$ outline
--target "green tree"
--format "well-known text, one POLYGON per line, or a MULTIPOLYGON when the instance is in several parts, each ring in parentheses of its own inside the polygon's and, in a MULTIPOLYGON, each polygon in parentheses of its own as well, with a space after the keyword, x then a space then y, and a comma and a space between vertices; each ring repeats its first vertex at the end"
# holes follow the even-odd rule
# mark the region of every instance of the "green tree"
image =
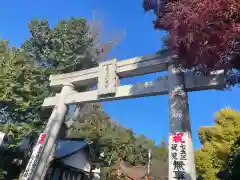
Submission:
POLYGON ((19 49, 13 48, 8 48, 8 41, 0 41, 0 108, 4 108, 9 114, 12 121, 17 122, 29 122, 33 119, 37 121, 39 119, 35 112, 31 111, 34 106, 36 110, 40 108, 41 102, 39 100, 44 93, 39 84, 41 80, 41 71, 37 67, 33 59, 32 59, 23 51, 19 49))
POLYGON ((35 20, 30 22, 28 26, 30 31, 31 35, 30 39, 25 41, 22 47, 25 51, 31 54, 37 61, 39 65, 47 67, 52 67, 56 73, 65 73, 90 68, 97 65, 98 63, 109 51, 116 42, 118 40, 112 40, 105 43, 100 44, 100 38, 99 29, 95 23, 89 24, 85 19, 79 18, 73 18, 69 20, 62 20, 57 23, 54 28, 50 28, 48 21, 44 20, 35 20))
POLYGON ((199 130, 199 135, 200 141, 202 145, 201 149, 196 151, 196 164, 198 175, 201 176, 205 180, 210 180, 217 179, 216 175, 219 171, 228 167, 229 156, 232 151, 232 147, 237 139, 240 135, 240 113, 229 108, 225 108, 216 113, 215 118, 215 125, 208 127, 201 127, 199 130))

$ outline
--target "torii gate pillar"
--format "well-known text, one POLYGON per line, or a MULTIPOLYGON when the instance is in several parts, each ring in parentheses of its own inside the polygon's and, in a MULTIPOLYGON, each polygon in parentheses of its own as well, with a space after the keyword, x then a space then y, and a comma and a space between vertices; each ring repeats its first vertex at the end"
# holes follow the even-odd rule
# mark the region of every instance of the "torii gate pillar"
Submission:
POLYGON ((189 112, 187 92, 186 93, 184 78, 184 73, 182 69, 173 64, 168 66, 168 76, 169 98, 169 114, 170 124, 169 147, 169 180, 183 180, 187 179, 196 180, 196 172, 195 167, 194 152, 192 142, 191 129, 189 117, 189 112))

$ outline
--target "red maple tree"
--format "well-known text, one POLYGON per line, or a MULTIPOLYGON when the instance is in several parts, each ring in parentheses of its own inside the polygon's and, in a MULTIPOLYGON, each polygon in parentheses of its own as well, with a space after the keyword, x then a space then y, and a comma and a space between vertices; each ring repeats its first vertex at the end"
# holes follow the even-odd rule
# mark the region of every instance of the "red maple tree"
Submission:
POLYGON ((143 5, 145 11, 154 10, 157 19, 154 22, 154 28, 167 30, 169 34, 166 43, 167 48, 170 52, 178 55, 180 63, 186 68, 191 69, 200 69, 209 71, 211 70, 222 69, 229 70, 235 68, 240 70, 240 0, 160 0, 144 0, 143 5))

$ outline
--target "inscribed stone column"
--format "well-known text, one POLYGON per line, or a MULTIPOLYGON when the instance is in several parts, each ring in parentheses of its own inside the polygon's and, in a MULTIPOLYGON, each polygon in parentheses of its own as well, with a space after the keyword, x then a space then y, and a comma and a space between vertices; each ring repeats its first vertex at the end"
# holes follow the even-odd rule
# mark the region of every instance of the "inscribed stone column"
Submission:
POLYGON ((186 180, 190 179, 192 180, 196 180, 195 165, 194 154, 192 142, 190 122, 189 117, 188 100, 187 93, 184 86, 184 74, 183 69, 172 64, 173 65, 169 65, 168 72, 169 99, 170 124, 169 147, 169 180, 186 180))

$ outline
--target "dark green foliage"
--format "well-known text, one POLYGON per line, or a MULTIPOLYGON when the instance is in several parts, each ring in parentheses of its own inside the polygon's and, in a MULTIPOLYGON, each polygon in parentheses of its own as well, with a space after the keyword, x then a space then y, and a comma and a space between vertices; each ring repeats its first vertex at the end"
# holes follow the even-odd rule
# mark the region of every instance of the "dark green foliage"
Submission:
POLYGON ((70 72, 87 68, 92 67, 96 64, 93 54, 90 53, 91 46, 93 46, 94 40, 89 35, 88 28, 86 20, 82 19, 73 19, 69 20, 63 20, 58 23, 52 30, 47 21, 40 21, 36 20, 29 23, 29 29, 31 34, 31 38, 25 41, 22 47, 26 52, 31 53, 40 65, 43 66, 53 67, 55 71, 60 72, 70 72))
POLYGON ((42 100, 40 99, 44 92, 39 83, 41 80, 41 71, 37 67, 33 59, 30 58, 26 53, 19 49, 13 48, 9 49, 7 41, 1 41, 0 43, 2 51, 0 53, 0 100, 1 108, 5 108, 9 115, 12 121, 17 122, 31 122, 34 120, 39 120, 37 113, 41 105, 42 100))
POLYGON ((240 179, 240 170, 239 172, 240 166, 240 142, 239 137, 235 143, 232 148, 229 156, 229 160, 228 163, 230 168, 229 173, 229 178, 230 176, 229 180, 236 180, 240 179))
POLYGON ((30 22, 28 26, 30 31, 31 35, 30 39, 25 41, 22 47, 25 51, 31 54, 37 61, 40 66, 44 67, 48 67, 54 68, 54 72, 59 73, 65 73, 90 68, 96 66, 97 64, 111 48, 116 42, 116 40, 109 41, 100 45, 99 38, 99 29, 95 23, 89 24, 85 19, 79 18, 73 18, 69 20, 62 20, 57 23, 54 28, 50 28, 48 21, 42 20, 43 21, 35 20, 30 22))
POLYGON ((234 144, 232 146, 230 150, 229 156, 228 159, 227 166, 226 168, 221 170, 218 174, 219 178, 225 177, 228 180, 239 180, 240 178, 240 170, 239 172, 240 166, 240 138, 238 137, 234 144))

